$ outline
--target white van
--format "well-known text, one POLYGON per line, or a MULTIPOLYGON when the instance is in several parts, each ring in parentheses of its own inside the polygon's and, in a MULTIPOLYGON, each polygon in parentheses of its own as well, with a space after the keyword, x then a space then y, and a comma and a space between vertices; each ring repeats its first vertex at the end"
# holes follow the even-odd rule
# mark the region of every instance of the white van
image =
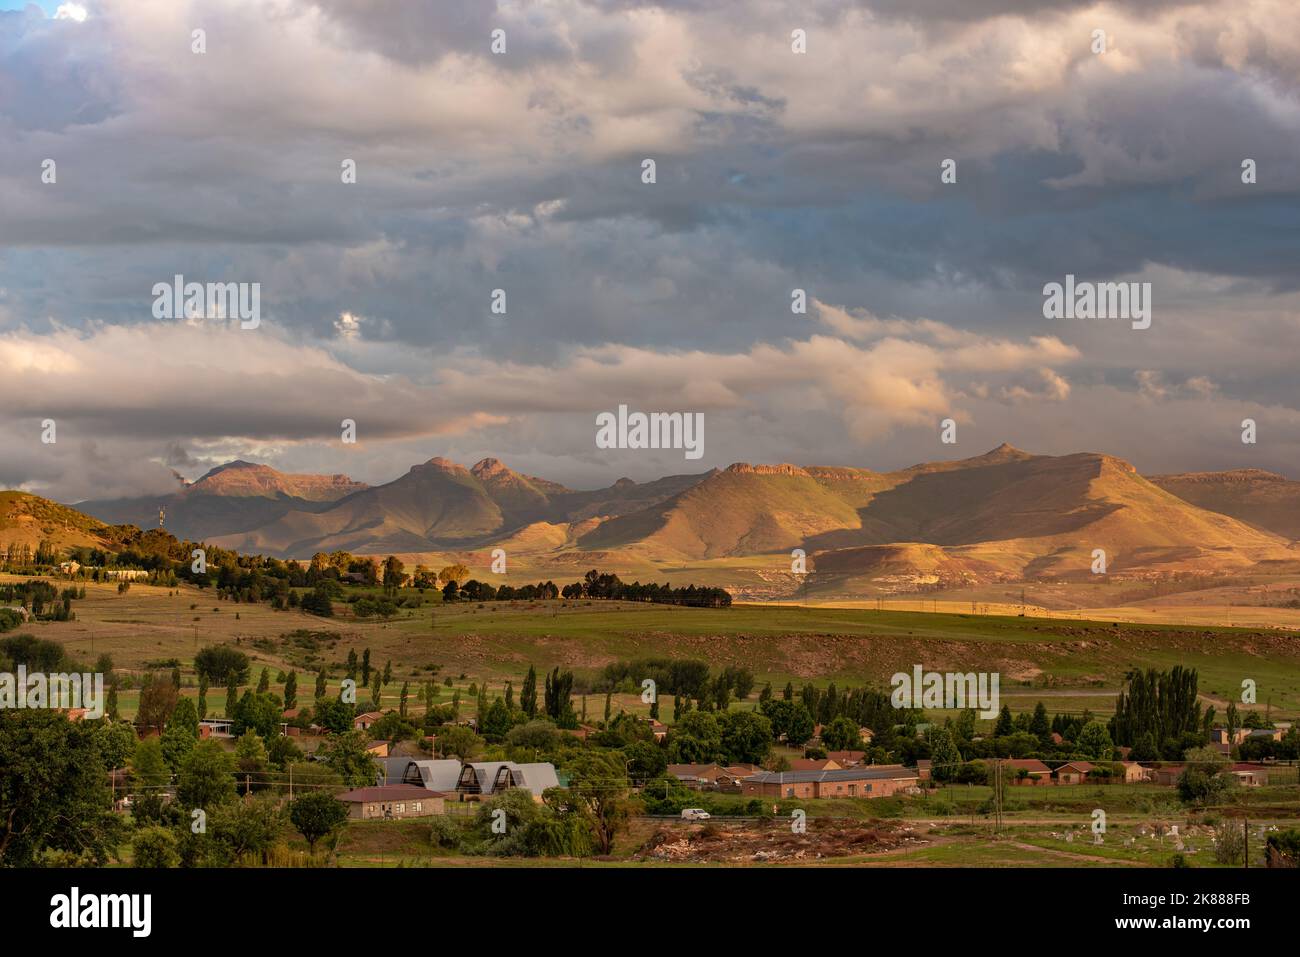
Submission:
POLYGON ((681 814, 681 818, 685 820, 695 821, 702 820, 708 820, 711 816, 708 812, 701 808, 687 808, 682 810, 681 814))

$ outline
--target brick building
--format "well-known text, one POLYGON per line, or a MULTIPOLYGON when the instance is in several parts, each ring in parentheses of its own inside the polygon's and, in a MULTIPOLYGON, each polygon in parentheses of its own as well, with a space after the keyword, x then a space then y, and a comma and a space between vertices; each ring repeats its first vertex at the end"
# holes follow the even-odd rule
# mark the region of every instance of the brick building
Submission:
POLYGON ((815 771, 761 772, 741 781, 741 793, 748 797, 791 798, 797 799, 859 797, 868 798, 885 797, 917 785, 919 777, 915 770, 899 767, 885 768, 867 766, 857 768, 815 771))

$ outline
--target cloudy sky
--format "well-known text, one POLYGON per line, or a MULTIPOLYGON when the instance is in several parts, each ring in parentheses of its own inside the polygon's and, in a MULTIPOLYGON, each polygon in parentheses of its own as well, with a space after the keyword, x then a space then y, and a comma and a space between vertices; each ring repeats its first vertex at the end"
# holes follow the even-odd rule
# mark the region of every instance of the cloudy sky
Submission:
POLYGON ((485 455, 580 488, 748 461, 893 467, 981 453, 1003 441, 1038 452, 1109 451, 1150 472, 1255 466, 1300 477, 1300 11, 1293 0, 1083 3, 1064 0, 794 2, 790 0, 474 0, 85 0, 81 3, 0 3, 0 483, 65 499, 152 493, 234 457, 382 482, 437 454, 470 464, 485 455), (595 414, 617 408, 705 413, 705 455, 596 449, 595 414), (1153 322, 1043 318, 1043 286, 1069 274, 1083 281, 1151 282, 1153 322), (180 274, 188 281, 260 283, 262 324, 253 330, 219 317, 155 319, 153 286, 180 274), (957 446, 940 444, 942 419, 958 422, 957 446), (1258 444, 1240 442, 1245 417, 1258 421, 1258 444), (357 421, 358 443, 340 442, 342 419, 357 421), (791 312, 793 289, 806 290, 807 312, 791 312), (44 419, 57 422, 57 442, 40 442, 44 419), (491 312, 494 289, 506 291, 506 315, 491 312), (956 160, 956 183, 941 182, 944 160, 956 160), (1242 183, 1243 160, 1254 160, 1257 182, 1242 183), (643 160, 655 160, 655 183, 642 182, 643 160), (806 34, 806 54, 791 50, 794 30, 806 34), (492 52, 492 31, 504 30, 505 53, 492 52))

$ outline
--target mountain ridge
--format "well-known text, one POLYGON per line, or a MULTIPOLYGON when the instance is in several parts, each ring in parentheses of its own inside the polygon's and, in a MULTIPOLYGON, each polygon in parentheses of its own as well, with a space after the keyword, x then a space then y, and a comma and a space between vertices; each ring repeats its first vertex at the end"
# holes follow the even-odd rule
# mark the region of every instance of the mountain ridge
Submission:
MULTIPOLYGON (((515 471, 499 458, 485 457, 468 467, 437 455, 390 482, 371 486, 340 476, 296 476, 240 460, 212 469, 186 490, 186 501, 226 500, 242 511, 236 527, 214 528, 204 538, 221 547, 303 559, 315 552, 342 549, 362 554, 468 552, 504 544, 544 561, 580 562, 582 555, 622 555, 640 562, 665 564, 745 558, 804 550, 813 566, 845 575, 916 564, 918 572, 983 577, 1072 576, 1088 574, 1096 548, 1105 551, 1112 570, 1177 572, 1246 568, 1259 562, 1295 560, 1284 512, 1293 494, 1300 502, 1300 484, 1261 470, 1142 477, 1131 463, 1102 452, 1037 455, 1004 443, 977 456, 916 464, 886 473, 858 467, 736 462, 724 468, 638 483, 624 477, 601 489, 581 490, 515 471), (1250 493, 1217 497, 1211 509, 1193 499, 1225 487, 1250 493)), ((107 515, 111 503, 88 503, 107 515)))

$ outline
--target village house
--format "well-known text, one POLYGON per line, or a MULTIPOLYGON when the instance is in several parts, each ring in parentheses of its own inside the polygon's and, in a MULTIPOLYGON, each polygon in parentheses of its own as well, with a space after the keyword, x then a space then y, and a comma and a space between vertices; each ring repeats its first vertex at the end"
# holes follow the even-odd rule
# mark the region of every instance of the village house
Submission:
POLYGON ((1227 727, 1216 726, 1210 730, 1210 744, 1215 745, 1227 745, 1229 752, 1232 747, 1241 743, 1250 733, 1250 729, 1243 727, 1238 728, 1230 736, 1227 727))
POLYGON ((1083 784, 1094 767, 1092 763, 1085 761, 1067 763, 1057 768, 1055 772, 1058 784, 1066 785, 1083 784))
POLYGON ((496 795, 512 788, 520 788, 530 791, 535 801, 540 801, 545 790, 560 785, 554 766, 549 763, 517 764, 513 762, 466 763, 462 768, 455 788, 463 800, 479 800, 496 795))
POLYGON ((400 783, 420 786, 430 790, 455 795, 463 764, 458 759, 445 759, 423 760, 399 757, 395 758, 390 757, 380 764, 384 772, 384 784, 400 783))
POLYGON ((643 719, 649 723, 655 741, 660 742, 666 738, 668 731, 668 727, 657 719, 648 717, 643 719))
POLYGON ((851 769, 783 772, 762 772, 741 781, 742 793, 748 797, 808 799, 813 798, 867 798, 886 797, 916 786, 919 778, 915 770, 898 767, 892 768, 859 767, 851 769))
POLYGON ((570 735, 580 740, 585 741, 592 735, 599 733, 600 729, 592 725, 586 724, 580 724, 576 729, 562 729, 563 733, 570 735))
POLYGON ((821 759, 800 758, 791 760, 788 770, 795 771, 842 770, 842 766, 829 758, 821 759))
POLYGON ((1150 779, 1148 769, 1136 762, 1130 761, 1122 761, 1120 763, 1123 769, 1123 780, 1125 784, 1145 782, 1150 779))
POLYGON ((1268 728, 1266 729, 1252 729, 1246 736, 1246 740, 1251 740, 1256 741, 1263 740, 1282 741, 1283 733, 1282 729, 1268 728))
POLYGON ((863 763, 866 758, 866 752, 859 750, 826 751, 827 758, 837 763, 843 768, 848 768, 857 766, 863 763))
POLYGON ((667 766, 667 774, 675 778, 687 787, 694 790, 719 791, 735 793, 740 792, 740 782, 745 778, 762 771, 762 768, 754 765, 741 764, 724 767, 715 763, 707 764, 671 764, 667 766))
POLYGON ((359 730, 369 730, 373 724, 383 717, 383 712, 375 711, 370 711, 356 716, 353 721, 353 728, 359 730))
POLYGON ((339 795, 338 799, 348 805, 348 818, 356 820, 410 818, 443 814, 445 810, 445 795, 419 787, 406 785, 386 785, 358 788, 339 795))
POLYGON ((1268 783, 1268 770, 1265 766, 1257 764, 1239 762, 1234 764, 1229 768, 1229 772, 1236 780, 1238 784, 1244 787, 1258 787, 1268 783))
POLYGON ((1043 785, 1050 784, 1052 775, 1051 769, 1039 759, 1002 759, 995 762, 1001 764, 1004 774, 1008 775, 1010 783, 1018 785, 1043 785))
POLYGON ((210 738, 226 738, 233 737, 233 719, 225 718, 202 718, 200 722, 199 732, 202 739, 210 738))
POLYGON ((1185 764, 1171 764, 1149 769, 1148 778, 1155 783, 1164 786, 1173 786, 1177 784, 1179 778, 1185 770, 1185 764))

